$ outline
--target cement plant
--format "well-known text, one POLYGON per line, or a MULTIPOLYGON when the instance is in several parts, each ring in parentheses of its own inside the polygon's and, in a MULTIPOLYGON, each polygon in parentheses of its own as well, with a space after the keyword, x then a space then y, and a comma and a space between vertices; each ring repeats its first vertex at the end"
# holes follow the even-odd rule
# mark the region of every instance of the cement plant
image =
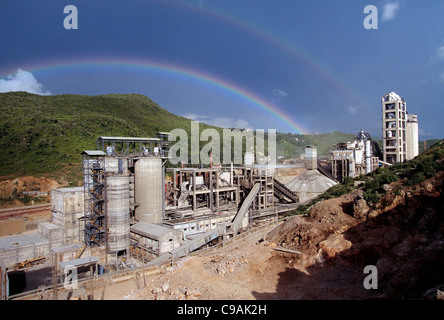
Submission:
MULTIPOLYGON (((373 192, 382 196, 393 195, 391 203, 371 202, 369 185, 379 170, 388 175, 387 170, 418 157, 418 116, 407 113, 406 102, 396 93, 391 92, 382 97, 382 149, 364 129, 357 133, 354 141, 345 141, 332 146, 328 157, 319 157, 316 146, 306 145, 305 154, 294 156, 295 160, 270 166, 257 164, 253 153, 245 152, 243 163, 168 166, 172 140, 169 132, 160 132, 154 137, 97 136, 97 149, 83 151, 79 154, 84 186, 51 189, 51 220, 37 223, 37 227, 25 232, 15 232, 22 215, 43 210, 46 204, 2 210, 3 233, 0 239, 1 299, 17 300, 130 299, 302 299, 346 297, 364 299, 371 297, 371 292, 362 286, 363 277, 362 270, 366 264, 375 264, 382 275, 390 260, 372 259, 385 245, 387 250, 398 244, 399 258, 414 246, 406 243, 401 231, 387 230, 375 238, 367 228, 346 237, 345 233, 357 229, 396 206, 411 196, 398 186, 390 184, 401 181, 402 174, 383 184, 384 191, 373 192), (351 278, 342 284, 342 292, 331 292, 321 297, 301 271, 321 264, 323 269, 331 259, 337 259, 342 253, 345 257, 330 270, 348 270, 350 276, 360 280, 350 287, 351 278), (356 249, 351 238, 368 234, 367 240, 373 239, 372 252, 356 249), (351 192, 328 198, 324 196, 327 190, 337 190, 342 186, 351 192), (209 284, 217 278, 224 282, 219 293, 209 284), (276 277, 284 265, 287 269, 284 283, 276 277), (298 216, 293 213, 304 208, 306 213, 298 216), (348 261, 363 259, 357 266, 348 261), (275 289, 267 293, 265 285, 275 289), (257 279, 264 279, 262 288, 257 279), (314 204, 316 199, 325 199, 314 204)), ((429 181, 424 190, 430 198, 439 191, 440 185, 429 181)), ((386 293, 378 292, 379 297, 400 297, 386 293)), ((317 268, 311 272, 323 277, 317 268)), ((326 283, 332 279, 320 279, 326 283)))

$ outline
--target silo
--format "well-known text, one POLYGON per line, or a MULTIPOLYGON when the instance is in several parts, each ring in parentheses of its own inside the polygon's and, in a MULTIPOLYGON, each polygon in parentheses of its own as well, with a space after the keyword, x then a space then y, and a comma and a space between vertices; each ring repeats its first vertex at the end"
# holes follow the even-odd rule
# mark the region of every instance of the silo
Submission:
POLYGON ((366 140, 365 145, 366 164, 366 169, 365 173, 368 174, 372 172, 371 161, 372 152, 371 147, 371 140, 366 140))
POLYGON ((118 252, 123 250, 127 250, 127 254, 130 244, 130 213, 129 190, 129 175, 108 175, 106 178, 107 213, 107 228, 108 232, 107 236, 108 250, 110 252, 118 252))
POLYGON ((105 160, 105 172, 110 173, 128 174, 128 161, 126 158, 110 157, 106 157, 105 160))
POLYGON ((307 146, 305 149, 305 164, 307 169, 312 170, 316 170, 317 168, 317 147, 311 146, 307 146))
POLYGON ((135 194, 135 203, 139 205, 135 208, 135 219, 138 221, 142 221, 150 223, 159 223, 162 219, 162 189, 162 160, 159 158, 150 158, 141 158, 135 162, 134 166, 135 194))

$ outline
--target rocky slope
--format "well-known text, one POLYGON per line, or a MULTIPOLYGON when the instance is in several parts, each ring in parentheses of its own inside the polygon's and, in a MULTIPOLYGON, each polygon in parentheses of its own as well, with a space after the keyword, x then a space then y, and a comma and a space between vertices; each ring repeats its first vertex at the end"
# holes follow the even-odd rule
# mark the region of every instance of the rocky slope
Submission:
POLYGON ((311 207, 306 215, 293 216, 280 225, 230 244, 208 255, 203 254, 186 257, 160 275, 147 278, 142 288, 119 292, 122 299, 178 299, 195 300, 218 299, 323 300, 346 299, 350 300, 367 299, 444 299, 444 207, 443 184, 444 172, 444 141, 409 163, 379 170, 373 176, 361 177, 365 182, 356 189, 354 181, 349 181, 324 194, 321 201, 311 207), (363 272, 367 265, 375 266, 377 271, 377 288, 366 289, 364 285, 369 274, 363 272), (284 248, 292 251, 274 250, 284 248))
MULTIPOLYGON (((308 274, 319 274, 338 272, 353 282, 361 282, 361 289, 356 285, 356 298, 433 299, 443 299, 444 283, 444 221, 443 170, 436 170, 433 176, 409 187, 411 176, 404 171, 399 180, 383 185, 383 191, 378 202, 373 205, 366 200, 364 187, 336 198, 320 202, 313 206, 306 217, 293 217, 268 234, 267 239, 282 247, 300 251, 301 253, 294 265, 305 268, 308 274), (378 273, 378 289, 363 290, 363 281, 366 276, 363 272, 366 265, 375 265, 378 273)), ((433 157, 438 164, 435 168, 442 168, 442 158, 433 157)))

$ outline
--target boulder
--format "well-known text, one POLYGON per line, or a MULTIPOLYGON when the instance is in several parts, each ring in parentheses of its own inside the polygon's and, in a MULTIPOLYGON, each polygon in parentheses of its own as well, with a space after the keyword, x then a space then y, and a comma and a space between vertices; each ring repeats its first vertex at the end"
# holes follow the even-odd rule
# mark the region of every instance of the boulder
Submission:
POLYGON ((369 212, 371 208, 370 207, 364 197, 364 191, 360 190, 356 192, 356 196, 353 200, 353 217, 354 217, 361 220, 366 220, 369 212))
POLYGON ((331 258, 335 256, 337 254, 345 250, 349 249, 352 245, 351 241, 346 240, 342 234, 332 234, 325 240, 320 242, 319 245, 319 250, 322 250, 322 253, 325 258, 331 258))

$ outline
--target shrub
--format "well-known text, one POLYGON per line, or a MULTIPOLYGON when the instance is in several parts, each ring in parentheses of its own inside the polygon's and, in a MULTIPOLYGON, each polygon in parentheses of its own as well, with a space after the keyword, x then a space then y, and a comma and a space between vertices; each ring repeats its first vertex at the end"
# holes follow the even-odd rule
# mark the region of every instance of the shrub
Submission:
POLYGON ((375 191, 371 189, 367 189, 369 190, 364 191, 364 198, 370 206, 375 206, 380 200, 380 195, 375 191))

